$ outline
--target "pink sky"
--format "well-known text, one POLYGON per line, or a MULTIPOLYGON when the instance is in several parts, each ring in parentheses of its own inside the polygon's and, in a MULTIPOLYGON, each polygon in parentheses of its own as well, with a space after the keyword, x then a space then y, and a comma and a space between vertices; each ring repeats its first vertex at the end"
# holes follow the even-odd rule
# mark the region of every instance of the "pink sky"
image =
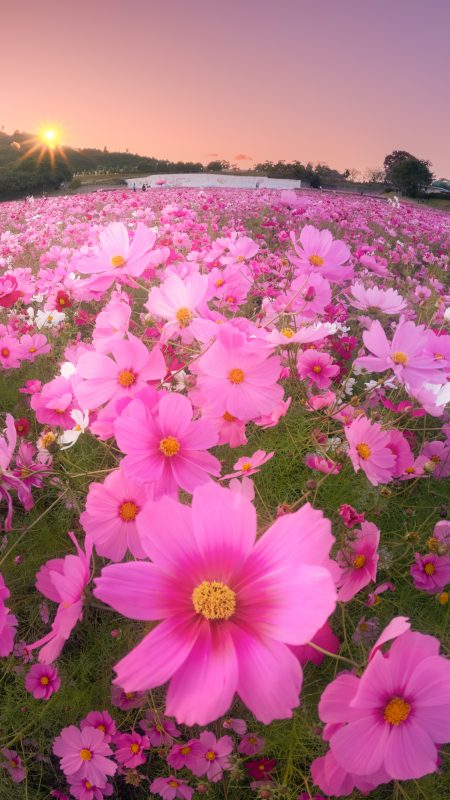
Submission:
POLYGON ((421 158, 431 159, 436 175, 450 178, 450 0, 203 0, 24 0, 20 3, 3 0, 1 14, 0 124, 8 133, 16 129, 35 132, 43 122, 59 124, 66 145, 103 147, 174 159, 207 161, 213 152, 234 162, 239 154, 255 159, 321 161, 340 168, 353 167, 361 170, 381 164, 385 155, 394 149, 406 149, 421 158))

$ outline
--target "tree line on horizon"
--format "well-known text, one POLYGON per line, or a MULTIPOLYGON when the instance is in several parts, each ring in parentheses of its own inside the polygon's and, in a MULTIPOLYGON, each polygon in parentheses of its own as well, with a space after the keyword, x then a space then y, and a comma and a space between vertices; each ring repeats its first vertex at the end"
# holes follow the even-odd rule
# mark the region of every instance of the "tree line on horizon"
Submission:
MULTIPOLYGON (((224 160, 210 161, 206 166, 199 162, 173 161, 124 152, 110 152, 106 147, 102 150, 93 148, 74 149, 68 147, 59 152, 42 150, 37 158, 31 147, 27 156, 28 142, 38 142, 38 138, 16 130, 11 136, 0 130, 0 198, 3 199, 48 191, 70 183, 77 174, 143 174, 209 172, 242 172, 237 167, 224 160)), ((418 197, 432 184, 431 162, 419 159, 406 151, 395 150, 385 158, 383 168, 369 169, 362 177, 364 183, 396 190, 413 197, 418 197)), ((345 184, 360 184, 359 173, 353 169, 347 169, 342 172, 320 163, 315 166, 310 162, 304 164, 297 160, 292 162, 267 160, 255 164, 246 174, 264 175, 268 177, 297 179, 307 183, 312 188, 337 188, 345 184)))

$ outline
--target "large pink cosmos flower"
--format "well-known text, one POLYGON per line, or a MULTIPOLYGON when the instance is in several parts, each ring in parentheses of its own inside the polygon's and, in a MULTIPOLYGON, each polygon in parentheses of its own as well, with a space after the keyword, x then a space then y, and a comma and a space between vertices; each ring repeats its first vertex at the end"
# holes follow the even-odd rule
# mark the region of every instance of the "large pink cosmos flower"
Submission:
POLYGON ((77 363, 77 373, 83 380, 78 383, 75 390, 78 401, 83 408, 92 410, 107 403, 112 405, 116 400, 133 396, 150 381, 160 381, 166 375, 166 368, 163 356, 160 350, 156 347, 149 351, 142 341, 130 334, 128 340, 118 340, 112 341, 109 348, 111 356, 95 351, 90 351, 82 354, 77 363))
POLYGON ((70 779, 79 778, 84 778, 96 786, 101 786, 106 783, 107 777, 115 774, 117 766, 108 756, 112 756, 112 750, 106 742, 103 733, 94 727, 87 726, 81 730, 74 725, 70 725, 62 730, 60 735, 53 742, 53 752, 61 759, 60 764, 63 771, 70 779))
POLYGON ((146 269, 149 259, 149 254, 156 240, 157 233, 138 222, 131 244, 128 230, 122 222, 112 222, 100 234, 100 248, 96 255, 78 256, 74 262, 75 269, 84 274, 103 274, 111 277, 110 284, 116 279, 125 275, 136 277, 140 276, 146 269))
POLYGON ((348 674, 340 676, 327 687, 319 704, 319 715, 329 728, 329 738, 331 751, 338 764, 345 770, 357 776, 371 776, 382 768, 390 779, 401 780, 416 779, 437 770, 438 746, 450 741, 450 662, 439 654, 439 641, 434 637, 407 631, 395 640, 386 654, 382 653, 379 642, 372 652, 370 661, 361 678, 348 674), (343 680, 347 688, 344 693, 343 680))
POLYGON ((394 315, 398 314, 408 306, 403 297, 394 288, 382 289, 378 286, 366 287, 361 283, 356 282, 350 288, 350 292, 354 299, 350 299, 350 304, 356 308, 367 311, 381 311, 388 315, 394 315))
POLYGON ((62 376, 58 376, 51 381, 43 385, 41 392, 34 394, 31 398, 31 407, 36 413, 36 417, 39 422, 61 427, 66 428, 72 428, 74 423, 71 413, 76 405, 71 381, 62 376))
POLYGON ((90 535, 96 550, 99 555, 117 562, 123 559, 128 549, 135 558, 145 558, 145 553, 141 545, 136 523, 137 518, 147 499, 151 499, 152 493, 148 486, 137 484, 127 478, 121 468, 110 473, 103 483, 94 482, 90 484, 86 502, 86 510, 80 515, 80 521, 86 533, 90 535))
POLYGON ((303 380, 308 379, 320 389, 325 389, 329 387, 333 379, 339 372, 339 366, 334 364, 332 359, 329 354, 311 348, 304 351, 299 352, 297 359, 297 366, 299 377, 303 380))
POLYGON ((291 232, 290 237, 297 256, 290 256, 291 262, 297 266, 299 272, 304 273, 316 272, 331 282, 340 282, 353 277, 353 266, 344 266, 351 254, 347 245, 341 240, 334 240, 330 231, 326 229, 320 230, 311 225, 305 225, 302 230, 298 242, 294 232, 291 232))
POLYGON ((83 591, 90 579, 90 562, 93 546, 90 536, 85 536, 85 551, 80 547, 73 533, 68 534, 76 548, 77 555, 69 555, 64 558, 51 559, 44 564, 37 574, 36 587, 44 596, 58 604, 57 612, 50 632, 39 640, 26 646, 29 651, 40 647, 39 662, 48 664, 52 663, 60 654, 75 625, 82 619, 83 597, 83 591))
POLYGON ((371 422, 366 416, 359 416, 349 425, 344 428, 345 435, 349 445, 349 453, 355 472, 362 468, 370 482, 374 485, 381 483, 388 483, 392 479, 395 468, 396 458, 390 448, 390 438, 389 431, 383 431, 380 424, 371 422))
POLYGON ((256 543, 256 517, 254 508, 244 495, 209 484, 195 490, 191 509, 166 497, 158 503, 149 503, 140 516, 138 524, 143 546, 153 563, 139 562, 107 566, 96 582, 95 596, 132 619, 164 620, 146 636, 141 643, 116 665, 116 683, 126 691, 147 690, 170 681, 165 712, 188 725, 207 723, 226 713, 236 691, 257 718, 268 724, 274 718, 290 717, 298 704, 302 678, 300 664, 286 644, 307 644, 334 610, 336 595, 328 554, 333 541, 328 520, 308 504, 295 513, 279 518, 256 543))
POLYGON ((150 313, 167 320, 163 330, 162 342, 180 334, 183 342, 190 342, 194 337, 196 328, 191 325, 197 315, 197 308, 204 298, 208 287, 208 277, 199 273, 194 273, 183 279, 175 274, 170 274, 159 287, 151 287, 148 300, 145 306, 150 313))
POLYGON ((380 539, 380 531, 374 523, 363 521, 360 529, 355 532, 355 539, 350 542, 348 548, 339 551, 337 555, 337 562, 342 568, 338 598, 342 602, 346 602, 352 599, 360 590, 371 582, 376 580, 378 557, 377 551, 380 539))
POLYGON ((401 319, 395 331, 392 342, 388 340, 382 326, 378 320, 373 321, 369 330, 363 333, 363 340, 366 347, 373 355, 356 358, 354 365, 376 373, 392 369, 399 381, 413 388, 420 388, 425 382, 439 384, 443 384, 445 376, 440 367, 439 361, 436 362, 427 349, 429 339, 427 331, 423 325, 416 326, 413 322, 401 319))
POLYGON ((246 335, 238 330, 226 325, 219 332, 216 340, 197 362, 191 364, 191 370, 197 374, 197 386, 210 412, 219 415, 227 412, 241 420, 245 421, 271 413, 283 397, 283 388, 277 384, 281 370, 281 362, 278 356, 269 356, 267 345, 253 340, 249 341, 246 335))
POLYGON ((162 393, 156 397, 157 402, 152 405, 139 398, 131 402, 114 424, 115 435, 119 447, 126 455, 120 466, 131 481, 151 484, 155 499, 165 494, 176 495, 179 486, 187 492, 192 492, 196 487, 210 480, 210 475, 218 476, 220 472, 220 461, 205 450, 217 444, 218 438, 217 430, 211 422, 204 420, 192 421, 193 411, 190 401, 184 396, 177 394, 162 393))

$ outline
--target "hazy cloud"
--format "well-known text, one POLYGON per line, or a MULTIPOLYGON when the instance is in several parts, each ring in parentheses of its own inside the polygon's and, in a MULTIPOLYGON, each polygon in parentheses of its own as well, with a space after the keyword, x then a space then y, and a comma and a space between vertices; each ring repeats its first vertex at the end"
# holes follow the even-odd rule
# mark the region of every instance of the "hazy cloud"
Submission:
POLYGON ((244 153, 238 153, 237 155, 233 156, 233 161, 250 161, 254 160, 253 157, 248 155, 244 153))

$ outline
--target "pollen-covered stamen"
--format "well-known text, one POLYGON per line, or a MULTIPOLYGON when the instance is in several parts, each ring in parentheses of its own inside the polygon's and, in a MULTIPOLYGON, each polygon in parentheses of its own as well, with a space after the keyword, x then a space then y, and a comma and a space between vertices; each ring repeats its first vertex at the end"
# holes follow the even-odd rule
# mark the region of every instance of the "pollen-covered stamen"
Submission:
POLYGON ((436 568, 433 562, 427 562, 424 567, 424 571, 426 575, 431 576, 433 576, 436 571, 436 568))
POLYGON ((180 450, 181 445, 179 441, 173 436, 169 436, 161 440, 159 444, 159 450, 164 456, 168 457, 172 457, 177 454, 180 450))
POLYGON ((236 595, 234 591, 225 584, 219 581, 202 581, 194 590, 192 594, 192 601, 196 612, 203 615, 207 620, 224 620, 228 619, 235 613, 236 607, 236 595))
POLYGON ((251 462, 246 462, 241 466, 241 470, 245 472, 247 472, 251 470, 252 466, 251 462))
POLYGON ((287 327, 283 328, 280 332, 285 338, 291 339, 295 334, 295 333, 291 328, 287 327))
POLYGON ((123 256, 119 255, 115 255, 111 257, 111 265, 115 268, 119 268, 125 264, 125 259, 123 256))
POLYGON ((410 704, 400 697, 393 697, 387 704, 384 709, 384 720, 394 726, 398 726, 408 718, 411 708, 410 704))
POLYGON ((178 781, 173 779, 173 780, 168 781, 168 783, 167 785, 171 788, 178 788, 179 784, 180 785, 178 781))
POLYGON ((80 752, 80 756, 83 761, 90 761, 92 758, 92 753, 89 749, 85 748, 83 748, 80 752))
POLYGON ((10 351, 8 348, 4 347, 1 351, 1 355, 6 358, 10 355, 10 351))
POLYGON ((363 460, 367 460, 370 456, 371 454, 371 450, 369 446, 365 443, 361 443, 356 446, 356 449, 359 455, 363 460))
POLYGON ((29 348, 29 353, 35 353, 37 349, 37 348, 33 346, 29 348))
POLYGON ((138 506, 132 501, 124 501, 119 507, 119 515, 124 522, 129 522, 134 521, 139 511, 138 506))
POLYGON ((366 562, 366 558, 364 554, 358 554, 354 556, 353 561, 353 567, 356 569, 360 569, 364 566, 366 562))
POLYGON ((215 283, 215 285, 218 289, 219 288, 224 284, 224 280, 222 278, 218 278, 215 283))
POLYGON ((324 263, 324 259, 320 256, 316 254, 314 254, 309 257, 309 263, 313 266, 322 266, 324 263))
POLYGON ((46 676, 42 676, 40 680, 41 685, 43 686, 47 686, 49 683, 49 678, 46 676))
POLYGON ((214 761, 215 760, 217 756, 215 752, 211 750, 210 750, 206 752, 205 755, 206 760, 210 761, 214 761))
POLYGON ((191 752, 191 748, 189 745, 185 745, 185 746, 181 748, 180 753, 183 755, 187 755, 191 752))
POLYGON ((229 381, 233 384, 239 384, 244 381, 245 375, 242 369, 238 368, 235 368, 229 371, 228 376, 229 381))
POLYGON ((136 376, 133 371, 128 369, 124 369, 119 372, 118 379, 119 384, 124 387, 127 388, 133 385, 136 381, 136 376))
POLYGON ((227 411, 225 411, 223 415, 223 419, 228 422, 232 422, 236 421, 237 418, 231 414, 227 411))
POLYGON ((404 366, 408 363, 408 357, 404 352, 400 351, 395 351, 392 355, 392 360, 394 364, 398 364, 404 366))
POLYGON ((176 313, 176 318, 181 328, 187 327, 190 323, 193 317, 192 313, 190 311, 187 307, 181 307, 176 313))
POLYGON ((134 754, 135 754, 139 753, 140 749, 140 747, 138 743, 132 743, 130 747, 131 752, 134 754))
POLYGON ((321 365, 315 365, 312 367, 312 371, 316 374, 320 374, 322 370, 322 369, 321 365))

